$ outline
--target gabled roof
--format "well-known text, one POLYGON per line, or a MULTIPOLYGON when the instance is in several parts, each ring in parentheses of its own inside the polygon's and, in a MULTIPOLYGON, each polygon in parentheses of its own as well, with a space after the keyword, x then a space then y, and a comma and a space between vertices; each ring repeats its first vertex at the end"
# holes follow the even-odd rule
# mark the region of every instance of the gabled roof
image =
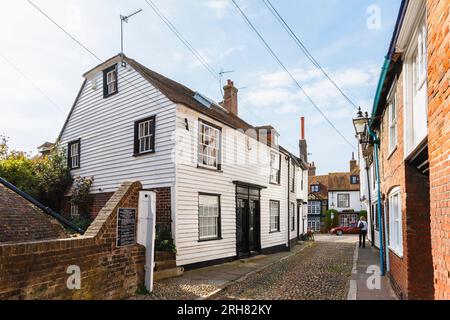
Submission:
POLYGON ((328 189, 329 179, 328 175, 323 175, 319 176, 310 176, 309 179, 309 192, 311 189, 311 185, 319 185, 319 191, 317 192, 311 192, 309 193, 314 195, 318 198, 324 200, 328 199, 328 189))
POLYGON ((350 177, 353 175, 358 175, 359 173, 359 169, 357 174, 355 170, 353 173, 347 172, 349 173, 331 173, 327 176, 329 177, 328 188, 329 191, 359 191, 360 189, 360 184, 351 184, 350 181, 350 177))
MULTIPOLYGON (((94 67, 83 75, 85 77, 99 69, 103 66, 113 63, 119 59, 122 59, 134 68, 142 77, 159 90, 171 101, 177 104, 181 104, 224 124, 234 129, 240 129, 246 131, 250 129, 275 129, 269 125, 257 127, 251 125, 236 115, 228 111, 219 105, 213 103, 208 107, 197 99, 198 93, 191 89, 148 68, 135 60, 130 58, 123 54, 119 54, 94 67)), ((85 80, 79 92, 70 112, 58 137, 57 141, 59 141, 77 102, 81 94, 82 90, 87 80, 85 80)), ((294 159, 300 163, 299 158, 281 147, 279 151, 287 153, 294 159)), ((306 168, 306 163, 301 164, 306 168)))

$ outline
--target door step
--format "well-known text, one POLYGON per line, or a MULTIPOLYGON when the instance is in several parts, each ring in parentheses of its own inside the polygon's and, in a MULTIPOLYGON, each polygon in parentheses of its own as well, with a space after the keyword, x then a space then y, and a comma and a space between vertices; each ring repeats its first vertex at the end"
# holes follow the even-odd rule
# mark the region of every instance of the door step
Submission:
POLYGON ((184 268, 182 267, 176 267, 174 268, 157 271, 154 272, 154 281, 157 281, 170 278, 179 277, 183 275, 184 273, 184 268))

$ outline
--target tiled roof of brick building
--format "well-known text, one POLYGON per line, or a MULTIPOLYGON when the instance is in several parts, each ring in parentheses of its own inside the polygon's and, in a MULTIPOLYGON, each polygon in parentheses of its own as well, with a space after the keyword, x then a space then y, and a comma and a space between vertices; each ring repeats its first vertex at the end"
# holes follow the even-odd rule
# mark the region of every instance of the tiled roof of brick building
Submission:
POLYGON ((321 176, 310 176, 309 179, 309 189, 310 193, 315 195, 317 199, 326 200, 328 197, 328 183, 329 183, 328 179, 328 175, 323 175, 321 176), (317 192, 311 192, 311 185, 319 185, 319 191, 317 192))
POLYGON ((9 188, 0 182, 0 244, 20 242, 25 242, 63 238, 67 238, 69 234, 58 221, 34 205, 26 199, 14 191, 9 188))

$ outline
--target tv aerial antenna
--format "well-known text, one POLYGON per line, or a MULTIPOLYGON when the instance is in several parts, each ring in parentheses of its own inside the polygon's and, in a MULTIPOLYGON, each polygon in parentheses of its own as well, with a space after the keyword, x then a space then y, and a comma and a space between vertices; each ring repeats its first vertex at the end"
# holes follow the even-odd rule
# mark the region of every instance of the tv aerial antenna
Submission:
POLYGON ((223 98, 224 93, 223 90, 223 75, 230 73, 234 73, 235 71, 233 70, 225 71, 224 72, 223 67, 219 73, 220 83, 220 90, 223 98))
POLYGON ((139 9, 135 11, 126 16, 120 15, 121 25, 121 54, 123 57, 124 49, 124 22, 127 23, 128 23, 129 19, 134 16, 138 14, 144 10, 141 9, 139 9))

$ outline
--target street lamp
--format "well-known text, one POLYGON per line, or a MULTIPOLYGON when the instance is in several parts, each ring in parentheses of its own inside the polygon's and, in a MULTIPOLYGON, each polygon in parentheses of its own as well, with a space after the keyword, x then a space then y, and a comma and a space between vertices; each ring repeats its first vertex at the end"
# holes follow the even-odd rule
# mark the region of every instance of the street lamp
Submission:
POLYGON ((353 122, 357 136, 359 137, 363 136, 362 135, 365 131, 366 127, 368 124, 368 118, 364 117, 362 112, 360 107, 357 114, 357 118, 353 119, 353 122))
POLYGON ((358 110, 357 117, 353 121, 356 133, 360 144, 365 144, 369 143, 374 145, 374 152, 375 168, 377 180, 377 211, 378 215, 377 220, 380 227, 379 237, 380 247, 380 261, 381 275, 385 276, 384 255, 384 244, 383 239, 384 237, 383 232, 384 234, 383 226, 381 218, 382 213, 381 208, 382 200, 381 196, 379 160, 378 158, 380 142, 375 132, 372 131, 369 124, 369 119, 368 115, 364 116, 360 107, 358 110), (363 134, 367 131, 370 137, 374 140, 367 139, 367 141, 363 141, 363 134))

